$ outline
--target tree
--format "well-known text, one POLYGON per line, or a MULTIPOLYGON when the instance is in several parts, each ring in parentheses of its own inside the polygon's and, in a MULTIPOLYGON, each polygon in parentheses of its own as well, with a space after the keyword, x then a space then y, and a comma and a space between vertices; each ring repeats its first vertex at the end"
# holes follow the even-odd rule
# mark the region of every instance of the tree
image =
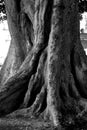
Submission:
POLYGON ((87 117, 87 61, 87 57, 83 48, 81 44, 80 38, 79 17, 78 0, 5 0, 6 11, 10 34, 11 34, 11 43, 9 51, 6 59, 1 70, 0 81, 1 82, 0 87, 0 116, 3 116, 12 112, 18 109, 26 108, 30 108, 29 111, 31 114, 39 116, 42 113, 43 116, 49 116, 52 120, 55 126, 61 129, 61 127, 66 128, 74 126, 80 128, 82 124, 86 125, 87 117))

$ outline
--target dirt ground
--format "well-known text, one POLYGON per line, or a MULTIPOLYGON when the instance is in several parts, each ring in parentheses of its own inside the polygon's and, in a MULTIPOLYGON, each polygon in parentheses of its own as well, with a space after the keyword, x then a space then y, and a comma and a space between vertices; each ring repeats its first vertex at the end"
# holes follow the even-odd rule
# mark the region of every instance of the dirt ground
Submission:
MULTIPOLYGON (((85 122, 82 120, 80 120, 80 124, 77 126, 73 125, 65 128, 65 129, 64 128, 60 129, 54 128, 52 122, 50 120, 46 119, 44 121, 43 116, 38 117, 30 116, 27 110, 26 112, 26 109, 21 109, 23 110, 18 110, 4 117, 0 118, 0 130, 82 130, 87 130, 87 120, 85 122)), ((65 125, 67 126, 67 122, 65 125)), ((87 119, 87 115, 86 118, 87 119)))
POLYGON ((46 120, 44 120, 40 117, 41 118, 34 117, 30 117, 28 113, 24 110, 20 110, 22 111, 17 111, 9 115, 8 115, 5 117, 0 118, 0 130, 52 130, 54 129, 52 123, 50 121, 46 120))
POLYGON ((5 118, 1 118, 0 121, 0 130, 53 130, 52 125, 51 127, 50 122, 47 122, 46 120, 46 122, 39 119, 31 119, 23 117, 14 118, 10 117, 3 117, 5 118))

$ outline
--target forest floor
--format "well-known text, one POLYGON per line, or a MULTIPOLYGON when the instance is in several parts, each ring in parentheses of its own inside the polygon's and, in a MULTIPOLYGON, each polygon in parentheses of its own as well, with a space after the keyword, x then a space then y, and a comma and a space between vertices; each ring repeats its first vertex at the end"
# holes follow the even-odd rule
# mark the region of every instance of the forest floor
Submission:
POLYGON ((26 118, 22 117, 24 118, 1 118, 0 121, 0 130, 53 130, 49 122, 45 122, 41 120, 37 119, 26 118))
POLYGON ((0 118, 0 130, 53 130, 54 129, 52 123, 51 122, 47 120, 43 120, 42 118, 33 117, 29 117, 28 113, 23 115, 23 114, 22 110, 21 112, 15 112, 9 115, 8 115, 5 117, 0 118))
POLYGON ((46 122, 42 120, 38 119, 24 118, 25 117, 14 118, 10 117, 8 118, 4 117, 6 118, 1 118, 0 121, 0 130, 53 130, 53 128, 50 123, 49 121, 47 122, 46 120, 46 122))
POLYGON ((0 120, 0 130, 87 130, 87 114, 86 112, 84 118, 81 119, 79 116, 78 121, 77 119, 75 124, 73 124, 69 123, 69 120, 66 120, 62 119, 61 122, 63 124, 64 128, 60 129, 60 128, 58 129, 53 127, 53 123, 47 118, 49 117, 43 118, 43 112, 39 117, 37 116, 32 116, 32 114, 30 110, 32 109, 28 108, 27 109, 23 109, 17 110, 14 112, 4 117, 1 117, 0 120))
POLYGON ((29 118, 25 117, 14 117, 16 118, 8 117, 3 117, 5 118, 0 118, 0 130, 87 130, 87 125, 86 127, 82 126, 85 128, 80 127, 82 128, 77 128, 73 127, 75 128, 72 127, 64 129, 60 129, 54 128, 51 122, 50 121, 46 121, 39 119, 32 119, 28 117, 29 118))
POLYGON ((18 111, 13 113, 9 115, 8 115, 5 117, 0 118, 0 130, 87 130, 87 122, 85 126, 83 125, 84 126, 79 126, 79 128, 75 126, 74 127, 72 126, 69 127, 64 129, 60 129, 54 128, 52 122, 46 119, 47 120, 43 120, 43 119, 42 117, 36 118, 38 117, 29 117, 29 114, 28 113, 24 114, 23 111, 18 111))

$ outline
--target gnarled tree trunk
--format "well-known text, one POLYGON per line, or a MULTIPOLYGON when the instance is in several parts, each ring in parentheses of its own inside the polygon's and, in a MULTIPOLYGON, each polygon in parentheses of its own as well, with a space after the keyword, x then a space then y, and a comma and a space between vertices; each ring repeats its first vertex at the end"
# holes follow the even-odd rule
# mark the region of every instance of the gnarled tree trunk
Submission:
MULTIPOLYGON (((72 128, 78 128, 83 126, 81 125, 86 125, 87 117, 86 115, 87 111, 87 82, 86 78, 87 74, 86 75, 87 67, 87 58, 84 51, 80 41, 79 21, 78 8, 78 1, 74 0, 18 0, 20 1, 15 0, 11 1, 12 0, 5 0, 7 12, 7 16, 12 39, 15 41, 13 45, 17 47, 19 55, 15 61, 14 68, 16 65, 16 63, 20 62, 15 73, 5 80, 6 82, 1 84, 0 95, 0 116, 8 114, 20 108, 30 108, 29 110, 33 115, 37 115, 39 116, 42 112, 45 116, 49 115, 53 122, 54 126, 55 126, 61 129, 60 124, 64 129, 67 127, 72 128), (7 108, 6 103, 9 103, 7 108), (21 60, 19 59, 24 58, 21 60)), ((8 63, 11 55, 10 53, 7 57, 8 57, 8 63)), ((4 75, 6 71, 3 71, 4 75)), ((6 67, 4 65, 4 70, 6 67)), ((12 66, 14 62, 11 64, 12 66)), ((16 55, 13 56, 16 57, 16 55)))

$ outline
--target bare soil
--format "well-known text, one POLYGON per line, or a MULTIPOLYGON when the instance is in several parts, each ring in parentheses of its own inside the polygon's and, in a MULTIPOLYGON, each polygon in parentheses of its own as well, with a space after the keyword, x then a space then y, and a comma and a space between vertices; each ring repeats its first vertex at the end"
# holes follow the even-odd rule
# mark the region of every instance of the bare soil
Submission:
POLYGON ((44 120, 40 117, 41 118, 35 117, 30 117, 28 113, 27 113, 23 110, 21 111, 17 111, 9 115, 8 115, 5 117, 0 118, 0 130, 52 130, 54 129, 52 123, 50 121, 46 120, 44 120))
POLYGON ((87 130, 87 120, 83 121, 84 120, 78 119, 80 120, 80 124, 75 126, 76 125, 72 125, 71 127, 71 125, 67 127, 67 121, 66 123, 63 123, 66 128, 58 129, 59 128, 54 128, 52 122, 46 118, 47 119, 43 119, 43 116, 36 117, 34 116, 30 116, 31 113, 28 113, 28 108, 27 110, 25 109, 21 109, 23 110, 18 110, 4 117, 0 118, 0 130, 87 130))
POLYGON ((0 121, 0 130, 51 130, 52 128, 52 127, 49 122, 45 121, 47 122, 37 119, 33 119, 22 117, 16 118, 8 117, 10 118, 5 117, 3 118, 1 118, 0 121))

